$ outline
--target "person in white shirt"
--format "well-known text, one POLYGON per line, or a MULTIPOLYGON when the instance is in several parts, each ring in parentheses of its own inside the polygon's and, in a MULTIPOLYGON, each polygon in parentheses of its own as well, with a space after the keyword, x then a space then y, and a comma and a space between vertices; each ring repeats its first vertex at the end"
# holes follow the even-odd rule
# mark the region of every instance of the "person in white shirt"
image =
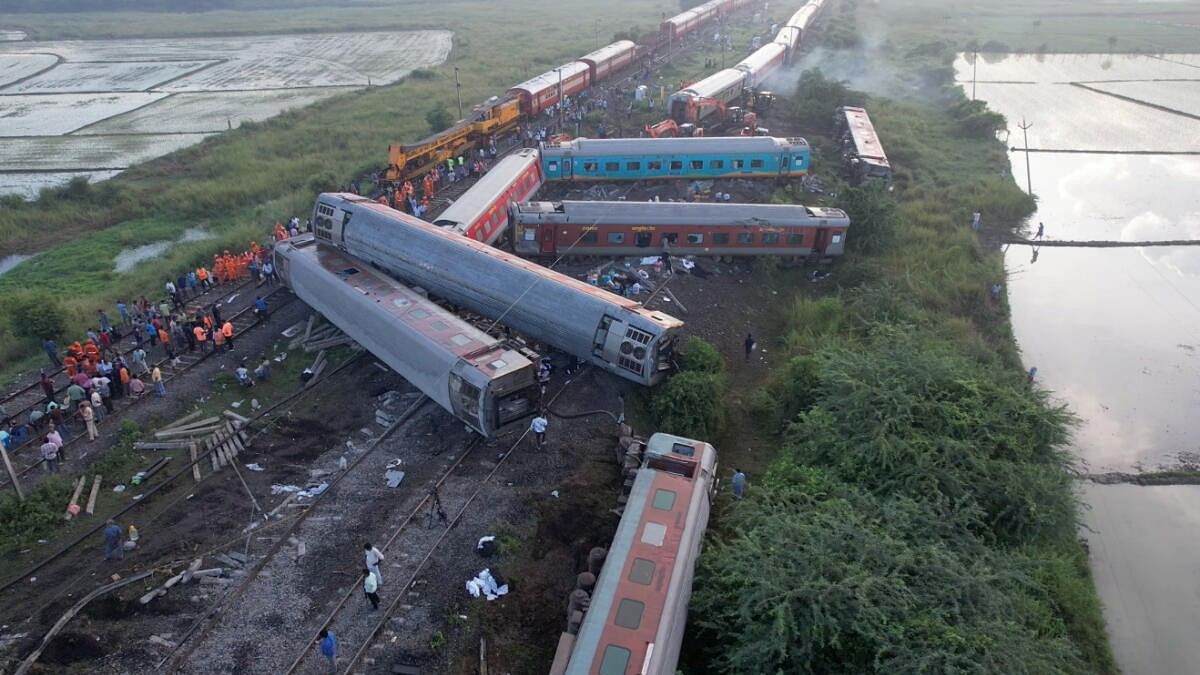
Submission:
POLYGON ((548 421, 543 410, 531 421, 530 429, 535 435, 537 446, 540 449, 545 447, 546 443, 546 431, 548 427, 548 421))
POLYGON ((366 568, 375 575, 378 584, 382 585, 382 576, 380 571, 379 564, 385 560, 385 558, 378 548, 374 547, 370 542, 364 544, 365 558, 366 568))

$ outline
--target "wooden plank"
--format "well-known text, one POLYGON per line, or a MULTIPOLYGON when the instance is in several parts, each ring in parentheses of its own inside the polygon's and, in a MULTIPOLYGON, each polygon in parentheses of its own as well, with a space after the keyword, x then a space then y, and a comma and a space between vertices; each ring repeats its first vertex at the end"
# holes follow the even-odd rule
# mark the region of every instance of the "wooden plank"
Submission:
POLYGON ((202 480, 200 465, 197 460, 199 455, 197 444, 193 441, 189 446, 189 453, 192 464, 192 472, 194 481, 198 483, 202 480))
POLYGON ((188 424, 172 428, 168 431, 176 431, 199 428, 222 422, 219 416, 214 415, 188 424))
POLYGON ((3 446, 0 446, 0 455, 11 482, 18 496, 19 501, 23 502, 25 498, 18 476, 13 467, 7 451, 3 446))
POLYGON ((95 475, 89 498, 85 510, 88 515, 93 515, 96 501, 98 496, 99 490, 102 480, 102 475, 95 475))
POLYGON ((246 417, 240 415, 229 410, 225 410, 222 414, 226 417, 236 422, 240 422, 242 425, 249 423, 250 419, 246 417))
POLYGON ((196 442, 194 439, 182 439, 184 440, 166 441, 137 441, 134 445, 134 449, 141 450, 171 450, 186 449, 196 442))
POLYGON ((68 521, 73 517, 70 511, 70 506, 74 505, 78 507, 78 502, 85 484, 86 478, 85 476, 81 476, 74 482, 74 489, 65 513, 65 517, 68 521))
POLYGON ((221 419, 220 417, 211 417, 204 419, 202 424, 192 425, 182 428, 165 431, 160 431, 155 433, 155 438, 163 440, 188 436, 202 436, 211 431, 213 427, 219 426, 221 419))
POLYGON ((184 425, 190 421, 195 419, 203 414, 203 410, 196 410, 164 427, 160 430, 166 430, 176 428, 184 425))

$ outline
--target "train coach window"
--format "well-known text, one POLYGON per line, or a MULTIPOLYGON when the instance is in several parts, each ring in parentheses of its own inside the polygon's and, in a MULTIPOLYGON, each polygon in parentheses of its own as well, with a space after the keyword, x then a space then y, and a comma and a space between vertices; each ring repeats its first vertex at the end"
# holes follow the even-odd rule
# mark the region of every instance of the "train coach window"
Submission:
POLYGON ((766 245, 770 245, 777 244, 779 240, 779 234, 772 232, 764 232, 762 236, 762 244, 766 245))
POLYGON ((834 234, 831 239, 831 243, 834 244, 840 244, 842 240, 842 235, 840 234, 834 234))
POLYGON ((704 241, 704 235, 700 233, 687 234, 687 243, 693 245, 703 245, 704 241))
POLYGON ((416 320, 421 320, 429 317, 431 315, 427 311, 420 309, 415 309, 410 313, 410 317, 416 320))
POLYGON ((713 238, 713 245, 725 245, 729 244, 730 239, 728 233, 714 233, 713 238))
POLYGON ((595 230, 584 233, 580 243, 589 244, 595 244, 598 240, 598 236, 595 230))
POLYGON ((677 496, 675 492, 667 489, 657 489, 654 496, 652 504, 655 509, 666 511, 670 511, 674 506, 677 496))
POLYGON ((678 233, 662 233, 660 237, 660 243, 667 245, 673 245, 677 243, 678 237, 678 233))
POLYGON ((690 165, 691 169, 696 170, 703 169, 703 160, 691 160, 690 165))
POLYGON ((761 159, 752 159, 751 162, 751 168, 763 168, 765 162, 761 159))
POLYGON ((670 170, 682 170, 683 164, 682 160, 674 160, 670 162, 670 170))
POLYGON ((724 169, 724 160, 717 159, 719 160, 710 160, 710 169, 724 169))
POLYGON ((794 157, 794 168, 804 168, 804 158, 801 154, 794 157))
POLYGON ((548 172, 558 172, 558 161, 549 161, 548 164, 548 172))
POLYGON ((607 234, 607 242, 610 244, 623 244, 625 239, 625 234, 621 232, 612 232, 607 234))
POLYGON ((430 323, 430 327, 434 330, 441 332, 449 329, 449 325, 444 322, 440 320, 435 320, 430 323))
POLYGON ((641 162, 627 162, 626 167, 627 171, 641 171, 641 162))
POLYGON ((593 173, 597 171, 598 166, 598 162, 583 162, 583 168, 584 172, 593 173))
POLYGON ((614 623, 619 626, 633 630, 639 629, 645 608, 645 603, 627 598, 622 598, 618 606, 614 623))
POLYGON ((754 235, 752 232, 742 232, 737 235, 737 243, 742 244, 748 244, 753 243, 754 235))
POLYGON ((532 241, 536 240, 537 233, 536 229, 532 228, 527 228, 523 230, 523 239, 526 241, 532 241))
POLYGON ((644 527, 641 538, 641 542, 649 545, 662 547, 667 530, 666 526, 662 524, 653 522, 647 522, 644 527))
POLYGON ((786 242, 790 245, 803 245, 803 234, 789 234, 786 242))
POLYGON ((731 165, 733 169, 740 169, 744 168, 744 160, 739 159, 731 160, 731 165))
POLYGON ((628 575, 628 580, 639 585, 650 585, 653 579, 656 567, 655 563, 651 560, 640 558, 635 558, 628 575))
POLYGON ((605 647, 599 670, 599 675, 625 675, 629 665, 632 654, 630 650, 620 646, 610 644, 605 647))
POLYGON ((607 162, 605 165, 605 171, 610 172, 615 172, 620 170, 619 162, 607 162))
POLYGON ((648 164, 648 170, 653 171, 662 171, 662 161, 649 161, 648 164))

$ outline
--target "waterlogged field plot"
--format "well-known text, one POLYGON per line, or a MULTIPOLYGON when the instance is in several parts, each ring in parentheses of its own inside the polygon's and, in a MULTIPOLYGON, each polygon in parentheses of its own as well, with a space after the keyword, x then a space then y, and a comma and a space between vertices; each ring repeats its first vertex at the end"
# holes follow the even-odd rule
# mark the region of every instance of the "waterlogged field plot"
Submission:
POLYGON ((167 61, 161 62, 112 62, 64 63, 56 66, 46 72, 23 81, 0 89, 0 94, 94 92, 129 92, 144 91, 153 87, 215 63, 214 61, 167 61))
POLYGON ((1086 85, 1095 89, 1130 98, 1189 114, 1200 116, 1200 80, 1164 83, 1160 82, 1126 82, 1098 83, 1086 85))
POLYGON ((243 122, 264 120, 284 110, 306 106, 341 91, 350 91, 354 88, 311 88, 303 89, 268 91, 173 94, 162 100, 129 113, 114 117, 80 131, 77 135, 95 135, 137 133, 199 133, 218 132, 237 127, 243 122))
POLYGON ((1029 147, 1037 149, 1073 150, 1163 151, 1200 151, 1200 121, 1068 84, 1001 84, 979 83, 976 88, 977 98, 987 102, 989 108, 1005 115, 1008 121, 1010 147, 1023 147, 1024 142, 1021 130, 1017 126, 1023 118, 1033 125, 1029 130, 1029 147))
POLYGON ((65 176, 92 169, 108 172, 164 154, 248 121, 262 121, 285 110, 304 106, 359 87, 392 83, 417 68, 438 65, 450 54, 452 34, 446 30, 244 37, 0 43, 0 137, 21 137, 0 145, 0 193, 17 192, 32 197, 39 188, 60 183, 65 176))
MULTIPOLYGON (((87 125, 134 110, 168 96, 166 93, 140 93, 128 93, 49 95, 26 95, 0 96, 0 137, 27 136, 57 136, 69 133, 87 125)), ((7 150, 0 150, 7 157, 7 150)))
POLYGON ((0 194, 15 194, 27 199, 35 199, 42 188, 48 186, 65 184, 75 177, 86 176, 92 181, 102 181, 116 176, 120 171, 112 170, 110 171, 69 171, 26 173, 0 173, 0 194))
POLYGON ((0 54, 0 88, 19 80, 33 75, 54 66, 59 60, 54 56, 49 54, 0 54))
MULTIPOLYGON (((978 82, 1024 82, 1057 83, 1123 80, 1200 79, 1200 56, 1174 54, 1163 56, 1124 54, 1111 55, 1099 54, 1006 54, 980 53, 974 76, 978 82)), ((969 83, 972 79, 971 55, 963 54, 955 62, 956 77, 961 82, 969 83)))

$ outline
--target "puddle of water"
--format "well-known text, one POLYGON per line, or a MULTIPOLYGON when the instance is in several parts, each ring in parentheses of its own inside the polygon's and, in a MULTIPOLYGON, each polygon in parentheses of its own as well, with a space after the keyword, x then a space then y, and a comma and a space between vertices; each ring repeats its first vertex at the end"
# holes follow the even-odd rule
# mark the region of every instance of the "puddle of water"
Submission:
POLYGON ((1195 627, 1200 625, 1200 603, 1196 602, 1196 561, 1200 559, 1200 539, 1193 535, 1200 526, 1200 486, 1149 487, 1125 485, 1087 485, 1083 497, 1092 508, 1083 515, 1089 529, 1083 533, 1088 542, 1095 583, 1104 602, 1109 633, 1117 661, 1124 673, 1139 674, 1196 673, 1195 627))
POLYGON ((0 258, 0 276, 11 270, 24 261, 30 259, 33 255, 21 254, 13 254, 0 258))
MULTIPOLYGON (((980 81, 1058 82, 1137 79, 1200 79, 1200 66, 1193 55, 1172 54, 1165 57, 1127 54, 1108 55, 1102 54, 1007 54, 981 53, 974 76, 980 81)), ((954 65, 957 79, 968 84, 972 78, 972 66, 968 56, 959 56, 954 65)))
POLYGON ((24 31, 8 29, 0 29, 0 42, 11 42, 22 41, 26 39, 27 35, 24 31))
POLYGON ((186 242, 199 241, 212 238, 214 236, 200 228, 188 228, 181 237, 173 241, 163 241, 122 250, 114 259, 114 268, 116 272, 122 273, 131 271, 140 262, 162 254, 173 245, 186 242))

